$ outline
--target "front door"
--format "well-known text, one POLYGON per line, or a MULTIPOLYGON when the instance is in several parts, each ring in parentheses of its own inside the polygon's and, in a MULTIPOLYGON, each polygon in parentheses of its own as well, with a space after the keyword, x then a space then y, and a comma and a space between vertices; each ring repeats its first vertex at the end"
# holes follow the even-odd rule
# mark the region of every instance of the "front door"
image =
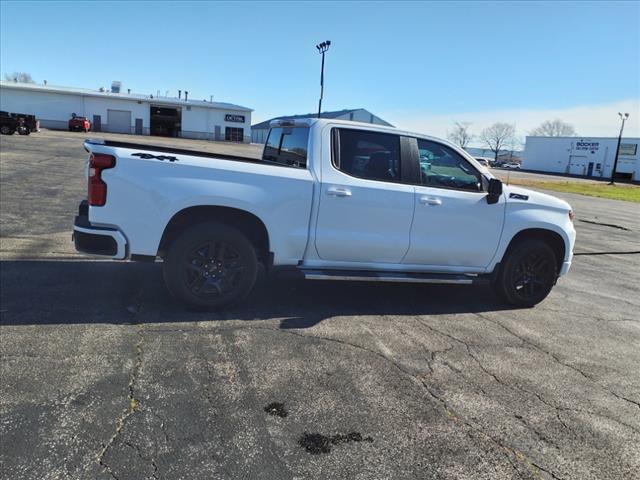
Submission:
POLYGON ((400 136, 392 134, 341 128, 339 132, 339 142, 334 138, 339 147, 334 149, 333 162, 322 162, 322 182, 316 228, 315 245, 319 257, 325 261, 373 263, 400 263, 409 248, 409 237, 414 207, 414 186, 400 183, 400 136))
POLYGON ((487 204, 486 192, 482 191, 482 176, 474 166, 452 148, 434 141, 419 139, 418 144, 420 167, 420 186, 416 186, 415 201, 415 213, 410 237, 411 245, 403 263, 430 266, 437 270, 446 270, 452 267, 474 270, 486 267, 492 259, 497 249, 503 226, 506 204, 504 198, 500 198, 497 204, 487 204))

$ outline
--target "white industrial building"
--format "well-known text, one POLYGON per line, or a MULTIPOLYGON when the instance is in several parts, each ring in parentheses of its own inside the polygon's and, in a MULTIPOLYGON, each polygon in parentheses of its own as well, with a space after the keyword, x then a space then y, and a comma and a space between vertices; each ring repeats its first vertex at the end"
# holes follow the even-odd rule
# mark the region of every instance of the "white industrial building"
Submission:
MULTIPOLYGON (((338 111, 321 112, 321 118, 327 118, 345 120, 358 122, 375 124, 392 127, 394 126, 363 108, 356 109, 346 109, 338 111)), ((289 120, 305 118, 313 118, 317 117, 317 113, 310 113, 309 114, 282 116, 261 122, 252 126, 251 131, 252 142, 257 143, 265 143, 266 141, 270 126, 270 122, 274 120, 289 120)))
MULTIPOLYGON (((522 167, 529 170, 575 175, 599 178, 610 178, 613 168, 618 137, 549 137, 527 136, 522 167)), ((640 182, 640 159, 638 146, 640 138, 623 138, 620 147, 616 176, 640 182)))
POLYGON ((0 81, 0 110, 35 115, 41 127, 53 129, 68 129, 68 121, 73 115, 87 117, 95 131, 144 135, 156 135, 211 140, 250 141, 251 109, 234 104, 187 98, 187 93, 178 97, 167 97, 122 93, 120 83, 114 81, 111 88, 96 90, 0 81))

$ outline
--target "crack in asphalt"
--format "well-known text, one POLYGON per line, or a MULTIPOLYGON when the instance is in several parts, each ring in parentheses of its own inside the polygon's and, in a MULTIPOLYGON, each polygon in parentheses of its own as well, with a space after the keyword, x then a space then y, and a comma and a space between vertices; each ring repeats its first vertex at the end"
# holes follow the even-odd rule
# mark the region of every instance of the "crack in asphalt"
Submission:
POLYGON ((590 220, 582 219, 578 219, 579 222, 596 225, 604 226, 608 227, 622 230, 626 231, 630 231, 632 230, 626 227, 614 224, 606 223, 590 220))
MULTIPOLYGON (((144 332, 145 328, 145 323, 138 323, 136 330, 138 336, 138 340, 135 346, 135 350, 134 365, 129 378, 128 387, 128 396, 129 404, 123 412, 116 422, 116 430, 96 457, 98 463, 114 480, 119 480, 110 466, 105 461, 105 456, 114 443, 121 434, 129 418, 138 410, 140 402, 135 393, 135 385, 142 367, 144 350, 145 338, 144 332)), ((134 303, 127 307, 127 311, 135 315, 141 310, 142 289, 133 297, 134 303)))
MULTIPOLYGON (((484 431, 482 427, 467 420, 452 409, 444 398, 432 389, 426 382, 424 375, 414 373, 398 362, 378 351, 340 339, 301 333, 295 331, 266 327, 240 327, 221 328, 215 330, 265 330, 334 343, 365 351, 378 357, 391 364, 398 370, 420 384, 434 401, 439 404, 449 418, 474 432, 500 449, 513 469, 522 477, 522 473, 512 459, 514 457, 525 467, 538 478, 543 478, 540 472, 544 472, 554 479, 563 480, 557 474, 531 460, 522 452, 506 444, 503 440, 484 431)), ((491 377, 499 384, 534 396, 542 403, 555 410, 557 421, 577 438, 574 430, 567 425, 560 415, 561 411, 574 411, 605 418, 625 426, 638 433, 637 428, 605 415, 580 409, 560 407, 544 399, 539 393, 528 390, 518 385, 507 384, 485 367, 472 350, 473 346, 452 335, 437 329, 415 317, 420 324, 436 333, 464 346, 465 350, 483 372, 491 377)), ((129 382, 129 394, 130 406, 117 421, 116 431, 98 456, 98 462, 113 479, 119 480, 110 467, 104 461, 104 456, 122 432, 130 416, 138 410, 138 401, 135 395, 135 386, 142 364, 144 349, 144 324, 138 324, 139 341, 136 345, 136 361, 129 382)), ((517 334, 499 322, 475 312, 469 312, 497 325, 526 344, 554 359, 558 363, 576 372, 586 379, 593 381, 592 377, 576 367, 560 360, 557 356, 529 340, 517 334)), ((450 343, 447 348, 428 352, 430 358, 425 358, 430 373, 434 374, 433 365, 436 360, 459 374, 463 372, 451 365, 439 355, 454 349, 450 343)), ((545 437, 520 415, 514 416, 541 440, 558 448, 552 441, 545 437)), ((168 443, 169 438, 163 417, 152 411, 148 411, 160 420, 161 429, 168 443)), ((616 397, 640 408, 640 403, 601 387, 616 397)), ((140 457, 146 461, 150 461, 154 469, 154 479, 157 472, 155 460, 143 457, 137 446, 128 444, 131 448, 136 448, 140 457)), ((169 331, 193 331, 190 329, 160 329, 158 333, 169 331)), ((214 373, 206 361, 207 374, 211 377, 214 373)), ((211 403, 210 391, 205 393, 207 400, 211 403)), ((196 330, 203 334, 200 328, 196 330)), ((481 392, 487 393, 480 387, 481 392)))
POLYGON ((640 402, 633 400, 630 399, 618 394, 615 392, 611 390, 606 390, 608 391, 613 395, 618 398, 625 401, 630 403, 640 408, 640 402))
POLYGON ((152 476, 153 479, 158 479, 157 472, 158 474, 158 467, 153 458, 145 457, 142 452, 139 446, 128 441, 124 441, 123 444, 135 450, 137 454, 140 459, 150 463, 153 469, 152 476))
MULTIPOLYGON (((262 415, 260 416, 262 427, 265 431, 265 437, 270 445, 263 445, 268 452, 272 455, 274 459, 281 467, 281 472, 285 472, 290 476, 286 478, 292 478, 293 476, 288 464, 274 451, 278 448, 268 431, 267 424, 262 415)), ((212 398, 213 395, 208 386, 209 384, 218 385, 220 381, 210 381, 203 388, 205 397, 208 403, 213 407, 215 412, 219 414, 220 403, 212 398)), ((210 366, 211 359, 206 356, 202 347, 199 347, 199 358, 204 362, 206 374, 210 380, 216 380, 216 373, 210 366)), ((231 327, 227 328, 218 329, 218 332, 222 332, 227 334, 239 331, 252 330, 264 330, 279 331, 275 329, 252 327, 231 327)), ((224 345, 224 354, 231 356, 229 349, 233 344, 228 335, 220 335, 224 345)), ((254 403, 259 403, 259 399, 254 397, 254 403)), ((233 476, 230 472, 224 472, 229 475, 229 479, 233 476)), ((222 465, 223 470, 227 470, 226 466, 222 465)), ((285 478, 283 473, 279 478, 285 478)), ((220 349, 216 353, 221 354, 220 349)), ((238 371, 239 376, 243 374, 238 371)))
POLYGON ((543 348, 534 342, 518 334, 498 321, 480 313, 476 312, 471 312, 471 313, 500 327, 518 339, 524 344, 529 345, 535 349, 551 357, 558 363, 576 372, 586 379, 594 382, 594 378, 573 365, 562 361, 557 355, 543 348))
POLYGON ((130 375, 130 379, 128 385, 128 396, 129 404, 121 416, 117 419, 115 431, 107 443, 97 455, 97 462, 114 480, 119 480, 109 465, 105 461, 104 457, 117 439, 121 434, 128 420, 137 410, 139 406, 139 401, 135 395, 135 384, 137 380, 139 372, 142 366, 143 345, 144 345, 143 325, 139 324, 137 329, 139 338, 135 348, 136 352, 134 367, 130 375))
POLYGON ((537 468, 541 471, 546 473, 551 476, 554 480, 564 480, 563 477, 560 477, 552 472, 552 471, 546 469, 535 463, 532 464, 532 465, 537 468))
POLYGON ((610 252, 574 252, 573 256, 588 256, 609 255, 635 255, 640 254, 640 251, 614 251, 610 252))
MULTIPOLYGON (((601 389, 617 398, 632 404, 640 408, 640 402, 635 401, 619 395, 599 384, 594 377, 586 374, 578 368, 570 364, 563 362, 554 354, 544 349, 535 343, 517 334, 503 324, 484 315, 476 312, 472 312, 477 316, 493 323, 501 327, 512 335, 519 339, 525 344, 530 345, 536 349, 548 355, 560 364, 575 371, 601 389)), ((555 406, 554 408, 561 408, 565 410, 580 412, 602 417, 611 420, 632 430, 640 434, 640 429, 611 417, 602 414, 581 409, 565 408, 555 406)))
POLYGON ((441 406, 449 418, 473 431, 481 437, 489 441, 501 449, 514 470, 521 476, 521 472, 511 460, 510 454, 516 457, 537 478, 544 479, 539 472, 544 470, 537 467, 527 458, 525 454, 513 447, 507 445, 498 438, 494 437, 486 432, 479 426, 473 424, 456 413, 441 396, 432 390, 422 377, 411 372, 397 362, 381 353, 363 346, 338 339, 322 336, 302 334, 291 330, 283 330, 265 327, 248 327, 254 330, 266 330, 278 333, 284 333, 295 336, 305 338, 311 338, 323 341, 331 342, 368 352, 384 360, 392 365, 403 374, 410 377, 420 384, 432 399, 441 406))
POLYGON ((539 440, 552 446, 557 449, 560 449, 555 443, 543 434, 533 425, 525 418, 522 415, 516 414, 513 416, 529 430, 533 432, 537 436, 539 440))
MULTIPOLYGON (((556 417, 560 424, 577 438, 575 431, 567 425, 565 421, 560 417, 560 413, 564 408, 556 406, 546 400, 537 392, 528 390, 516 383, 510 384, 505 382, 495 374, 486 368, 477 356, 473 354, 471 347, 468 343, 454 336, 439 330, 423 322, 417 317, 418 322, 432 331, 439 334, 447 337, 465 346, 465 348, 468 354, 476 363, 481 370, 486 374, 490 376, 499 384, 512 390, 522 392, 536 397, 543 404, 555 410, 556 417)), ((539 436, 541 435, 532 427, 530 429, 539 436)), ((524 421, 522 417, 515 415, 515 417, 524 421)), ((459 369, 458 373, 462 373, 459 369)), ((480 389, 485 393, 484 389, 480 389)), ((531 424, 527 424, 528 428, 531 424)))

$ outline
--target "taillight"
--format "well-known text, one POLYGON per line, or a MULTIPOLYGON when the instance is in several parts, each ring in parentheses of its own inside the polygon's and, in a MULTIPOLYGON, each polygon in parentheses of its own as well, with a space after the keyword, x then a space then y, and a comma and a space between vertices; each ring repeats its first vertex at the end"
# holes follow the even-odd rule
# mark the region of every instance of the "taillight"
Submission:
POLYGON ((102 180, 101 175, 102 171, 106 169, 113 168, 115 165, 115 157, 109 155, 92 153, 90 157, 89 168, 88 191, 88 203, 93 206, 104 206, 106 202, 107 192, 107 184, 102 180))

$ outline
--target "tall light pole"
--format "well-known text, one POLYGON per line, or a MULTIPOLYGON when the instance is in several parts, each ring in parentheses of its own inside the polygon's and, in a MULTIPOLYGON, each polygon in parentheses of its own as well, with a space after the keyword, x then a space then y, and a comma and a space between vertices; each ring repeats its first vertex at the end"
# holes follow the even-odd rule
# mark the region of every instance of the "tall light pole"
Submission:
POLYGON ((320 83, 321 88, 320 91, 320 95, 318 111, 318 118, 322 117, 321 116, 321 108, 323 96, 324 71, 325 52, 328 50, 331 43, 328 39, 327 41, 321 43, 315 46, 322 55, 322 61, 320 83))
POLYGON ((610 185, 614 185, 614 177, 616 172, 618 160, 620 146, 625 122, 629 117, 629 113, 623 114, 619 112, 618 114, 621 119, 621 126, 618 139, 614 163, 609 184, 610 185))

